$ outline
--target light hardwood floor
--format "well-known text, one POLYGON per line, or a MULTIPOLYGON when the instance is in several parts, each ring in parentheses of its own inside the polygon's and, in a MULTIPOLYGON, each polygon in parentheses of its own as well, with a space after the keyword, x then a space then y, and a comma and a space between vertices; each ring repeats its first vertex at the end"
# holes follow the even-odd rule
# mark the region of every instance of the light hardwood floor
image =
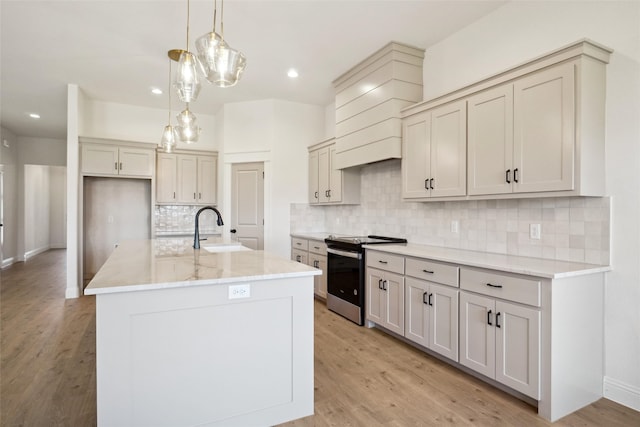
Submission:
MULTIPOLYGON (((494 425, 545 426, 549 424, 537 416, 534 408, 378 330, 359 327, 328 311, 319 301, 315 303, 315 415, 285 424, 289 426, 389 426, 494 425)), ((0 272, 0 426, 92 426, 96 424, 95 358, 95 309, 94 296, 65 301, 65 251, 52 250, 0 272)), ((605 399, 601 400, 555 423, 559 426, 640 426, 640 413, 605 399)))

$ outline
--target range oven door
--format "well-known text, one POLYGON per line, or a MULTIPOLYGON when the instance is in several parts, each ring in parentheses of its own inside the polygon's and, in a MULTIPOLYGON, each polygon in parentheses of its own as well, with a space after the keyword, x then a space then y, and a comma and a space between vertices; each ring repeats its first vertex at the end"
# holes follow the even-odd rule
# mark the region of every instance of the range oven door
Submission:
POLYGON ((364 303, 364 258, 363 253, 359 252, 346 251, 329 247, 327 251, 328 260, 327 265, 327 305, 329 309, 361 325, 364 319, 363 313, 364 303))

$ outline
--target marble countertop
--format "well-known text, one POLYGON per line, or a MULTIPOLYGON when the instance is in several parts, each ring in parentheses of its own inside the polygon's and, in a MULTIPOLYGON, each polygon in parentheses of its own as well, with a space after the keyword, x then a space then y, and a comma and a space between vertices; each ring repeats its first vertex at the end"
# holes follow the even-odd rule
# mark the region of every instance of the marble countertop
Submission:
POLYGON ((312 240, 323 241, 331 235, 334 236, 348 236, 344 234, 324 232, 292 232, 289 236, 293 237, 312 240))
MULTIPOLYGON (((312 267, 266 252, 249 250, 245 251, 210 253, 204 249, 196 250, 192 248, 193 240, 189 238, 162 238, 150 240, 132 240, 121 242, 84 290, 85 295, 91 295, 205 285, 235 283, 250 280, 262 280, 319 275, 321 271, 312 267)), ((201 242, 202 246, 222 243, 226 244, 235 243, 228 239, 220 237, 201 242)))
POLYGON ((606 272, 611 270, 611 266, 543 259, 457 249, 414 244, 404 245, 364 245, 367 249, 406 256, 410 256, 474 267, 496 270, 506 272, 554 279, 606 272))

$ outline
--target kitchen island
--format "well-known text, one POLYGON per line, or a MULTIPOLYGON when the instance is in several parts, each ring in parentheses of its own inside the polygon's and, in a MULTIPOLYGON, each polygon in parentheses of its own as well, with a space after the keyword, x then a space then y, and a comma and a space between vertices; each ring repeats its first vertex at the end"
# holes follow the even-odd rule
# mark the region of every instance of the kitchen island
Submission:
POLYGON ((319 270, 261 251, 243 250, 237 243, 220 240, 202 242, 202 249, 194 250, 189 239, 128 240, 119 245, 86 288, 85 295, 96 295, 96 325, 97 417, 99 426, 161 426, 272 425, 313 414, 313 275, 321 274, 319 270))

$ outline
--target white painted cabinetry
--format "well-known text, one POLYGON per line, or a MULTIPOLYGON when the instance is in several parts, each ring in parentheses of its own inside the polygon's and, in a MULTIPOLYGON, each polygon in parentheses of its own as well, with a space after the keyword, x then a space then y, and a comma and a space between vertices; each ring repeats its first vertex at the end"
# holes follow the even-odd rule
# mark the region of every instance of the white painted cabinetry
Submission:
POLYGON ((143 148, 149 144, 130 143, 121 141, 101 140, 90 140, 94 142, 87 142, 81 140, 82 151, 81 164, 81 170, 83 175, 138 177, 151 178, 154 174, 154 160, 155 152, 154 148, 143 148))
POLYGON ((474 84, 403 110, 403 161, 402 166, 403 198, 409 200, 512 198, 551 196, 603 196, 605 192, 605 68, 612 51, 587 40, 583 40, 474 84), (459 152, 468 152, 468 159, 457 156, 450 145, 456 136, 454 122, 445 109, 458 103, 466 104, 467 126, 459 152), (460 193, 455 180, 460 165, 466 168, 466 184, 460 193), (431 156, 431 162, 420 163, 426 156, 431 156), (434 147, 434 141, 444 143, 434 147), (434 163, 439 169, 434 171, 434 163))
POLYGON ((458 362, 458 273, 459 267, 442 263, 412 258, 406 258, 405 289, 405 337, 450 359, 458 362))
POLYGON ((336 169, 335 164, 336 147, 334 139, 331 139, 309 147, 309 204, 355 204, 359 203, 360 197, 360 175, 358 170, 353 168, 344 170, 336 169))
POLYGON ((323 299, 327 298, 327 256, 326 245, 324 241, 312 239, 305 239, 294 237, 292 239, 292 252, 291 259, 298 262, 308 265, 321 270, 323 274, 314 276, 314 291, 315 295, 323 299))
POLYGON ((404 257, 374 252, 368 252, 367 256, 365 300, 366 320, 379 325, 397 334, 404 335, 404 294, 405 290, 404 277, 404 257))
POLYGON ((539 304, 540 283, 533 280, 463 268, 461 272, 461 288, 481 293, 461 292, 460 299, 460 363, 484 375, 508 386, 536 400, 540 398, 539 378, 540 372, 540 308, 523 306, 521 302, 539 304))
POLYGON ((464 101, 459 101, 430 110, 425 111, 405 119, 403 126, 403 143, 402 176, 403 197, 407 199, 454 196, 464 196, 466 192, 466 105, 464 101))
POLYGON ((217 199, 217 153, 211 152, 195 152, 188 152, 165 153, 157 152, 157 167, 158 173, 156 191, 156 201, 160 204, 216 205, 217 199))

